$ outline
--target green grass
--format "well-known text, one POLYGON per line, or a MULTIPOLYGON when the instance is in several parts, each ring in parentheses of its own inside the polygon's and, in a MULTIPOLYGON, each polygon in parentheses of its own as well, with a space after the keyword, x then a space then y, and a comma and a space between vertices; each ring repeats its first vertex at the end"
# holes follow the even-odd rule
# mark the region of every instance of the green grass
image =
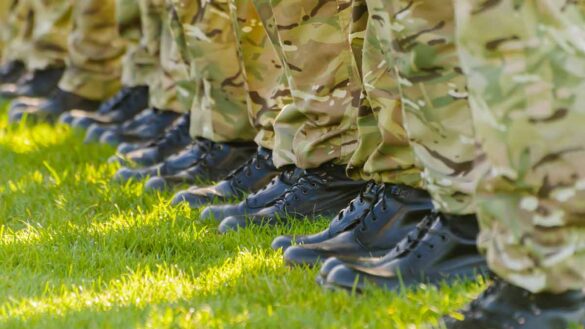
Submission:
POLYGON ((253 228, 222 236, 216 232, 217 223, 198 221, 199 211, 168 206, 170 194, 144 194, 140 183, 112 184, 110 178, 117 168, 105 162, 114 149, 99 145, 83 145, 82 134, 61 126, 37 125, 8 126, 5 104, 0 105, 0 162, 0 328, 224 328, 237 327, 260 328, 417 328, 436 321, 445 313, 454 312, 483 289, 483 283, 461 283, 454 286, 437 288, 425 286, 413 290, 391 293, 376 290, 360 295, 322 290, 314 281, 317 269, 284 267, 281 253, 269 249, 272 238, 283 233, 315 232, 327 226, 327 221, 297 223, 287 228, 253 228))

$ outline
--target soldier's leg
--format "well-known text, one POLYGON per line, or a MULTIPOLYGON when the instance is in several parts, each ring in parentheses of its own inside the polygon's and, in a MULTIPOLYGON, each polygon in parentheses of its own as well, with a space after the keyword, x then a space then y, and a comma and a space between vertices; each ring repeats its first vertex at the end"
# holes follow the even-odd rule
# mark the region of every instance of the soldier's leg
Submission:
POLYGON ((8 21, 15 3, 14 1, 3 1, 0 5, 0 63, 4 62, 3 61, 3 57, 6 42, 9 37, 8 34, 9 27, 8 25, 8 21))
POLYGON ((467 313, 464 321, 449 324, 452 328, 503 327, 515 328, 575 328, 585 326, 585 273, 583 269, 585 262, 585 183, 585 170, 582 165, 585 160, 585 134, 582 128, 585 123, 585 112, 582 99, 585 88, 583 82, 585 58, 585 9, 581 2, 531 1, 502 0, 490 4, 473 0, 457 1, 460 53, 464 69, 468 76, 470 97, 478 140, 490 169, 479 184, 476 201, 482 227, 480 244, 486 251, 490 268, 507 283, 499 283, 476 301, 473 313, 467 313))
POLYGON ((100 1, 94 0, 75 1, 73 12, 74 20, 74 28, 68 40, 68 50, 67 67, 55 93, 38 107, 27 108, 11 117, 12 121, 20 121, 26 114, 33 120, 55 122, 62 113, 75 109, 91 111, 97 110, 102 101, 106 100, 115 94, 120 88, 120 61, 125 49, 125 43, 120 39, 116 18, 116 11, 115 0, 100 1))
POLYGON ((290 103, 290 96, 280 62, 264 30, 252 1, 248 0, 230 0, 229 5, 231 20, 236 38, 237 57, 242 71, 247 112, 251 125, 258 130, 254 140, 258 146, 258 150, 251 159, 230 176, 212 186, 201 188, 192 188, 177 195, 176 201, 182 200, 187 201, 193 208, 209 203, 213 200, 230 201, 241 198, 246 193, 255 192, 269 183, 272 178, 278 174, 273 160, 272 151, 274 147, 274 121, 280 110, 285 104, 290 103))
POLYGON ((425 282, 437 282, 444 279, 471 278, 486 269, 485 261, 476 248, 476 240, 479 229, 474 213, 473 195, 475 183, 481 168, 474 166, 475 152, 471 115, 467 100, 465 78, 460 69, 455 45, 453 5, 431 1, 418 1, 415 5, 410 1, 379 1, 369 0, 368 5, 372 26, 377 29, 375 43, 383 48, 385 59, 380 65, 392 65, 396 67, 396 82, 387 86, 389 91, 399 92, 403 109, 405 127, 417 161, 423 168, 423 180, 425 188, 431 194, 436 212, 426 217, 407 239, 417 236, 416 240, 420 242, 396 259, 396 250, 392 250, 381 259, 372 263, 339 265, 327 276, 327 284, 351 289, 357 283, 357 289, 365 288, 368 282, 391 290, 399 289, 402 284, 410 285, 425 282))
POLYGON ((275 224, 283 220, 309 216, 334 216, 351 201, 366 184, 362 181, 353 181, 345 175, 345 166, 357 144, 355 120, 359 98, 359 78, 355 73, 348 35, 352 23, 350 2, 330 1, 326 3, 308 0, 282 2, 278 1, 256 0, 255 4, 265 30, 274 46, 287 78, 294 102, 285 106, 277 116, 274 123, 275 136, 274 161, 278 166, 281 158, 286 162, 292 160, 297 167, 307 169, 302 178, 286 190, 286 197, 282 202, 264 203, 265 208, 246 218, 233 216, 223 219, 219 230, 223 232, 251 224, 275 224))
MULTIPOLYGON (((178 93, 177 86, 187 80, 188 75, 187 66, 180 57, 171 34, 171 28, 169 20, 169 9, 165 0, 140 0, 139 5, 141 20, 141 29, 142 37, 139 44, 130 50, 125 59, 126 64, 122 80, 126 88, 148 88, 149 102, 148 109, 130 119, 115 130, 103 133, 100 138, 100 142, 118 145, 117 154, 114 158, 124 162, 130 160, 145 165, 152 165, 162 161, 168 156, 184 148, 190 141, 188 134, 188 107, 178 101, 178 93)), ((123 167, 116 176, 123 180, 133 178, 132 171, 123 167)), ((97 128, 92 128, 91 132, 97 128)))
POLYGON ((4 84, 16 82, 26 74, 26 55, 29 51, 32 25, 32 10, 29 0, 22 0, 18 1, 14 0, 3 2, 4 6, 10 5, 9 10, 9 14, 0 32, 3 40, 2 62, 2 67, 0 67, 0 83, 4 84))
MULTIPOLYGON (((384 51, 376 32, 374 24, 380 24, 373 13, 371 18, 365 0, 355 0, 353 4, 353 19, 350 37, 353 53, 363 85, 357 121, 359 135, 357 148, 348 165, 348 173, 354 177, 375 180, 364 193, 337 217, 325 231, 313 235, 292 237, 282 236, 274 240, 273 248, 285 248, 284 259, 290 265, 315 265, 329 257, 338 257, 348 260, 363 257, 382 256, 397 245, 432 208, 431 198, 421 187, 421 170, 415 164, 415 156, 409 144, 403 124, 399 95, 395 75, 390 63, 385 64, 384 51), (300 245, 289 248, 293 240, 300 245)), ((329 272, 328 267, 337 260, 332 259, 323 268, 319 280, 325 279, 329 272)))
POLYGON ((69 56, 66 71, 58 87, 62 90, 90 100, 102 101, 108 99, 120 89, 120 61, 124 51, 124 42, 120 39, 116 19, 116 2, 112 0, 103 1, 91 0, 76 1, 74 9, 74 20, 75 28, 69 39, 69 56))
MULTIPOLYGON (((287 131, 291 127, 300 126, 291 141, 281 140, 285 149, 292 148, 296 165, 301 168, 315 168, 330 161, 345 166, 357 145, 357 133, 355 123, 360 88, 359 79, 355 74, 348 37, 351 24, 351 1, 331 1, 324 3, 318 1, 304 0, 290 2, 278 1, 257 0, 256 3, 264 25, 272 39, 289 80, 294 106, 287 106, 275 121, 276 132, 283 127, 286 136, 290 135, 287 131)), ((279 152, 277 147, 275 156, 278 160, 279 152)), ((290 156, 284 153, 285 158, 290 156)))
POLYGON ((122 87, 119 92, 101 104, 97 112, 90 111, 74 110, 67 112, 60 116, 60 122, 79 128, 87 129, 94 125, 87 133, 85 141, 90 142, 97 141, 104 131, 104 125, 116 125, 130 119, 143 110, 148 107, 148 82, 153 80, 152 71, 156 71, 153 66, 157 68, 158 60, 151 58, 156 57, 140 49, 143 49, 141 41, 142 37, 142 23, 141 12, 138 0, 116 0, 116 13, 118 29, 121 39, 124 43, 126 50, 123 60, 121 81, 122 87))
MULTIPOLYGON (((190 76, 185 82, 191 80, 194 85, 190 125, 191 135, 195 141, 183 152, 167 160, 174 164, 165 166, 166 170, 158 173, 159 177, 146 183, 148 187, 182 183, 201 183, 222 178, 245 162, 257 148, 252 141, 255 133, 249 122, 246 109, 245 94, 241 69, 236 50, 235 34, 230 20, 227 2, 208 2, 201 9, 197 8, 189 14, 191 7, 188 1, 173 2, 171 25, 174 29, 175 41, 172 56, 183 59, 190 64, 190 76)), ((159 85, 165 87, 173 85, 164 82, 159 85)))
POLYGON ((49 4, 39 0, 27 0, 30 4, 31 24, 28 41, 28 48, 24 62, 31 75, 11 87, 7 86, 0 91, 2 96, 10 98, 18 97, 41 98, 46 98, 57 89, 57 85, 63 73, 67 56, 67 39, 72 29, 72 0, 66 0, 53 1, 49 4))

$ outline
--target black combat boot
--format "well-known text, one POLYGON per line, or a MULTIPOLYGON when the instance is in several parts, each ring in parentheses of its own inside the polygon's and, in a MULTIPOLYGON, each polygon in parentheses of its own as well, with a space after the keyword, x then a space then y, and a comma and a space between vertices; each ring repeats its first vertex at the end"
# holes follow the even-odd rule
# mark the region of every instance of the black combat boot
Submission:
POLYGON ((350 202, 348 206, 339 212, 335 218, 331 221, 329 227, 323 231, 315 234, 295 236, 287 235, 280 236, 274 239, 272 243, 272 248, 285 250, 294 244, 308 244, 319 243, 330 239, 344 232, 352 229, 358 225, 370 211, 378 199, 379 194, 382 190, 384 184, 378 184, 374 182, 369 182, 361 193, 350 202))
POLYGON ((100 138, 101 143, 112 145, 117 145, 123 142, 139 144, 140 143, 147 143, 159 137, 182 115, 176 112, 154 109, 152 111, 144 112, 121 125, 107 131, 102 134, 100 138))
POLYGON ((350 290, 362 291, 369 284, 393 291, 399 289, 402 285, 410 286, 422 283, 437 284, 443 281, 448 282, 459 279, 472 279, 477 275, 484 274, 488 272, 484 257, 478 253, 476 242, 476 238, 479 231, 477 220, 474 215, 464 216, 449 216, 442 214, 436 213, 428 216, 425 221, 432 222, 427 229, 418 232, 424 232, 413 239, 412 235, 407 236, 406 241, 400 242, 390 253, 391 257, 383 257, 379 262, 362 264, 356 263, 349 263, 335 267, 326 279, 325 286, 350 290))
POLYGON ((21 61, 11 61, 0 67, 0 84, 16 83, 18 81, 26 74, 26 69, 25 64, 21 61))
POLYGON ((339 265, 354 265, 362 267, 375 267, 392 260, 406 249, 411 247, 427 233, 434 220, 433 216, 427 216, 420 221, 413 230, 412 230, 397 244, 385 254, 381 257, 369 255, 361 257, 339 254, 337 256, 328 258, 323 262, 316 280, 320 284, 324 284, 330 272, 339 265))
POLYGON ((63 113, 75 109, 80 109, 88 111, 96 111, 101 102, 92 100, 77 95, 75 94, 58 89, 49 98, 38 107, 32 108, 28 108, 22 112, 16 113, 9 118, 15 122, 19 121, 26 115, 31 120, 36 122, 43 121, 52 123, 56 121, 59 116, 63 113))
MULTIPOLYGON (((151 190, 159 190, 181 184, 208 184, 212 181, 216 181, 225 178, 228 174, 244 164, 251 156, 257 148, 256 143, 219 143, 211 142, 211 146, 206 150, 200 159, 191 167, 173 175, 160 175, 155 179, 149 180, 147 188, 151 190)), ((173 199, 173 204, 179 203, 183 198, 177 195, 173 199)))
POLYGON ((190 118, 189 114, 184 114, 161 136, 157 139, 151 142, 141 145, 135 145, 124 143, 120 144, 118 148, 118 154, 112 157, 109 162, 116 162, 124 164, 132 163, 141 166, 150 166, 163 161, 170 156, 182 150, 192 143, 193 141, 189 133, 190 118))
POLYGON ((131 118, 127 120, 120 124, 106 124, 96 123, 92 124, 88 127, 84 141, 84 143, 101 142, 104 135, 108 134, 108 135, 112 134, 117 138, 117 134, 119 130, 126 129, 133 129, 136 127, 141 125, 151 119, 152 116, 156 115, 157 110, 152 108, 147 108, 142 110, 131 118))
POLYGON ((394 185, 386 184, 374 208, 354 228, 338 234, 326 240, 316 243, 294 246, 286 250, 284 257, 285 263, 292 265, 306 265, 311 266, 330 257, 340 255, 344 257, 375 257, 384 255, 412 231, 421 220, 431 212, 433 207, 431 198, 426 191, 401 185, 394 185))
POLYGON ((164 161, 155 165, 144 168, 133 169, 124 167, 118 170, 114 177, 115 181, 124 182, 130 180, 141 180, 147 177, 152 177, 162 175, 171 175, 176 174, 195 165, 212 145, 211 141, 203 139, 198 139, 190 144, 189 146, 182 151, 176 154, 171 156, 164 161))
POLYGON ((274 205, 265 208, 255 214, 242 217, 228 217, 220 223, 219 230, 223 233, 250 225, 274 225, 278 223, 283 223, 290 219, 301 219, 306 217, 325 216, 334 216, 352 200, 367 183, 363 181, 355 181, 348 178, 345 173, 345 166, 326 164, 318 168, 306 170, 302 178, 287 191, 280 200, 276 201, 274 205))
POLYGON ((2 86, 0 90, 0 97, 9 98, 23 97, 40 98, 46 98, 53 94, 58 88, 58 84, 63 74, 64 69, 60 67, 53 67, 40 70, 36 70, 33 72, 26 78, 21 79, 22 81, 16 84, 2 86))
POLYGON ((301 178, 305 171, 293 166, 282 168, 282 172, 257 192, 247 196, 246 199, 236 204, 211 205, 202 210, 200 217, 203 220, 212 218, 220 222, 224 219, 231 216, 239 216, 252 215, 267 207, 272 206, 277 200, 281 198, 288 189, 301 178))
POLYGON ((464 310, 460 312, 465 317, 461 320, 450 318, 445 319, 445 327, 449 329, 552 329, 585 328, 585 295, 582 290, 569 291, 561 294, 543 293, 535 294, 497 279, 496 282, 474 301, 464 310))
POLYGON ((120 124, 132 118, 148 106, 149 94, 147 86, 137 86, 133 87, 124 87, 115 95, 108 100, 102 103, 96 112, 90 112, 79 110, 72 110, 61 115, 59 122, 67 124, 77 128, 87 129, 91 125, 97 123, 107 125, 120 124))
MULTIPOLYGON (((171 201, 173 204, 183 202, 187 202, 193 208, 197 208, 205 204, 210 203, 215 200, 223 201, 234 200, 240 198, 249 193, 255 192, 267 184, 273 177, 277 176, 279 172, 275 167, 272 161, 272 150, 259 147, 257 152, 246 162, 240 167, 216 184, 208 187, 193 187, 175 195, 176 200, 171 201)), ((150 186, 148 181, 145 187, 155 189, 161 186, 150 186)))

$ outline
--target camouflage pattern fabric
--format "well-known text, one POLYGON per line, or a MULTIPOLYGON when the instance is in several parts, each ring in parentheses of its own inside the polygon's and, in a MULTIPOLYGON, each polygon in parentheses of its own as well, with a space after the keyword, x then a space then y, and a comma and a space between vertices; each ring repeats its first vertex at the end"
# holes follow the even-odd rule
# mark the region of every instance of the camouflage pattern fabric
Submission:
MULTIPOLYGON (((237 38, 237 42, 239 58, 242 64, 244 79, 244 84, 247 95, 247 107, 252 126, 257 130, 255 141, 258 145, 273 150, 275 145, 274 121, 286 104, 292 103, 290 92, 281 62, 265 30, 252 0, 229 0, 231 18, 237 38)), ((278 164, 281 166, 294 163, 289 160, 278 164)))
POLYGON ((160 72, 160 50, 162 27, 162 19, 164 8, 162 1, 144 0, 132 0, 138 4, 140 24, 140 39, 137 44, 129 47, 123 60, 123 66, 121 82, 125 86, 130 86, 149 85, 158 78, 156 77, 160 72))
POLYGON ((275 140, 274 156, 276 164, 292 160, 299 168, 315 168, 326 162, 333 161, 338 164, 347 164, 357 145, 357 135, 356 120, 361 88, 359 78, 355 76, 354 62, 348 38, 352 21, 352 1, 285 0, 254 0, 263 25, 271 39, 285 71, 293 100, 293 104, 285 106, 275 120, 274 127, 276 133, 275 140), (286 136, 293 136, 287 141, 286 136))
MULTIPOLYGON (((236 36, 231 20, 228 0, 211 0, 202 4, 201 8, 192 14, 190 18, 183 18, 180 24, 181 32, 175 32, 175 36, 180 38, 176 43, 185 49, 179 49, 179 54, 185 57, 190 66, 190 78, 194 85, 194 95, 191 110, 191 123, 190 132, 193 137, 202 137, 217 142, 252 141, 257 133, 250 123, 247 108, 247 96, 244 84, 244 73, 239 57, 236 36)), ((176 18, 187 16, 176 8, 176 18)))
POLYGON ((116 0, 116 17, 119 33, 123 39, 127 42, 127 47, 135 45, 139 43, 141 35, 141 19, 140 8, 138 0, 116 0))
POLYGON ((480 246, 486 250, 488 262, 492 270, 507 281, 534 292, 562 292, 569 289, 582 289, 585 284, 585 166, 585 83, 585 7, 581 1, 519 0, 503 0, 487 2, 476 0, 456 0, 459 46, 463 67, 468 76, 471 106, 473 110, 476 134, 490 169, 480 182, 476 199, 482 231, 480 238, 480 246))
POLYGON ((13 37, 13 31, 14 27, 10 25, 14 22, 14 18, 16 11, 15 9, 17 4, 15 0, 8 1, 4 1, 0 2, 0 64, 4 63, 7 43, 12 42, 14 38, 13 37))
MULTIPOLYGON (((353 12, 354 21, 350 38, 355 59, 363 84, 357 123, 359 135, 359 142, 357 150, 352 157, 348 166, 348 174, 357 179, 373 179, 379 182, 402 184, 420 188, 421 182, 421 170, 415 163, 415 157, 408 140, 404 125, 398 85, 392 62, 388 62, 391 56, 385 57, 388 51, 381 38, 380 29, 389 28, 388 21, 381 21, 379 17, 379 11, 384 8, 385 1, 381 0, 368 1, 364 0, 355 0, 353 12), (369 11, 368 6, 379 9, 369 11)), ((388 10, 384 11, 386 18, 388 10)))
POLYGON ((454 41, 454 8, 452 2, 397 0, 388 1, 368 0, 368 6, 371 17, 375 16, 377 22, 381 27, 378 31, 381 45, 388 50, 386 54, 386 62, 395 64, 402 103, 405 127, 418 164, 424 168, 423 177, 425 187, 432 195, 436 208, 443 212, 453 214, 467 214, 475 212, 473 196, 477 180, 484 167, 473 165, 476 155, 471 114, 467 101, 466 80, 461 70, 454 41))
POLYGON ((111 97, 120 89, 121 59, 125 51, 124 42, 119 36, 116 18, 116 0, 76 0, 74 7, 74 28, 69 38, 69 53, 66 71, 59 84, 59 88, 93 100, 105 100, 111 97))
POLYGON ((67 38, 72 28, 72 0, 57 0, 49 2, 40 0, 21 0, 17 1, 2 1, 3 11, 10 5, 10 15, 4 20, 5 24, 1 32, 6 42, 4 53, 5 60, 19 60, 25 63, 29 70, 44 69, 48 67, 64 67, 67 54, 67 38))
POLYGON ((193 95, 190 91, 185 99, 180 100, 179 95, 183 95, 186 93, 178 89, 182 86, 187 86, 189 81, 189 70, 188 66, 183 60, 179 51, 178 45, 175 41, 171 32, 171 16, 169 15, 171 8, 170 1, 168 9, 166 3, 162 0, 148 0, 151 2, 163 2, 161 12, 159 17, 161 29, 159 43, 159 69, 154 80, 149 85, 151 106, 159 109, 168 110, 181 113, 189 113, 193 95))

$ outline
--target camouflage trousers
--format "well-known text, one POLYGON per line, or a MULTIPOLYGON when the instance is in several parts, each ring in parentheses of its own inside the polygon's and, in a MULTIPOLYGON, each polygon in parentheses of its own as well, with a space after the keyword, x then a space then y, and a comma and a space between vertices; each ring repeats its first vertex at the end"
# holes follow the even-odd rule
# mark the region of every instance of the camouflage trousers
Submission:
MULTIPOLYGON (((192 100, 192 92, 190 92, 189 79, 189 69, 180 54, 178 44, 176 43, 171 31, 171 18, 170 13, 172 7, 170 1, 158 0, 138 0, 142 2, 150 3, 146 6, 156 6, 158 13, 156 18, 152 9, 147 10, 148 14, 143 24, 144 32, 146 36, 144 45, 150 54, 156 53, 155 58, 158 65, 155 66, 153 71, 154 75, 153 79, 147 80, 149 87, 150 106, 159 109, 182 113, 189 113, 192 100), (159 42, 155 46, 153 42, 159 42), (158 37, 157 34, 156 28, 158 28, 158 37), (189 89, 185 91, 185 87, 189 89)), ((146 70, 147 75, 150 72, 146 70)))
POLYGON ((437 210, 452 214, 468 214, 474 212, 473 193, 482 167, 473 165, 476 154, 472 124, 471 111, 467 103, 466 80, 461 71, 455 46, 454 23, 454 7, 449 3, 426 1, 419 1, 414 6, 410 0, 360 0, 354 2, 354 19, 366 11, 367 23, 355 23, 350 39, 362 80, 362 93, 358 118, 359 144, 348 166, 349 172, 353 177, 370 178, 389 183, 399 183, 427 189, 431 194, 437 210))
POLYGON ((247 110, 247 99, 242 64, 239 59, 236 35, 231 19, 228 0, 212 0, 204 3, 200 7, 185 5, 181 8, 175 3, 176 28, 175 32, 176 44, 183 47, 178 52, 183 55, 190 68, 190 79, 193 85, 193 98, 191 108, 191 123, 190 132, 193 137, 201 137, 217 142, 253 141, 257 131, 251 126, 247 110))
POLYGON ((119 37, 116 15, 116 0, 77 0, 74 5, 73 15, 74 19, 74 28, 69 37, 68 49, 67 68, 59 84, 60 89, 94 100, 104 100, 109 98, 120 89, 121 59, 125 50, 125 42, 119 37))
POLYGON ((17 3, 14 1, 2 1, 0 4, 0 63, 3 63, 5 55, 6 42, 10 40, 10 34, 11 27, 9 23, 10 17, 14 16, 14 7, 17 3))
POLYGON ((0 19, 0 31, 4 46, 4 61, 18 60, 23 61, 29 70, 43 69, 49 67, 64 67, 67 56, 67 40, 72 28, 72 0, 54 0, 49 4, 41 0, 23 0, 15 1, 5 0, 0 6, 0 10, 5 17, 0 19))
MULTIPOLYGON (((257 10, 252 0, 229 0, 231 19, 236 37, 238 53, 243 73, 248 115, 252 126, 257 132, 254 141, 261 146, 274 151, 276 143, 276 135, 274 131, 274 123, 283 108, 292 103, 290 92, 283 67, 263 25, 257 10)), ((283 137, 283 129, 279 133, 279 140, 291 140, 298 127, 294 127, 294 129, 290 129, 287 137, 283 137)), ((284 161, 281 156, 279 166, 295 163, 289 158, 284 161)), ((279 144, 280 154, 290 154, 292 150, 283 151, 282 144, 279 144)))
POLYGON ((368 10, 368 6, 381 6, 384 2, 378 1, 354 0, 353 5, 353 14, 354 20, 350 37, 357 70, 362 82, 362 92, 357 119, 358 135, 358 146, 351 159, 348 166, 348 174, 352 177, 359 179, 373 179, 380 182, 409 185, 415 187, 421 187, 421 169, 416 165, 414 153, 409 143, 407 134, 405 129, 398 85, 392 62, 388 62, 385 56, 388 52, 379 33, 379 28, 388 28, 389 25, 379 25, 380 21, 376 20, 379 10, 368 10))
POLYGON ((348 38, 352 20, 351 1, 337 1, 297 0, 292 1, 254 0, 258 12, 283 67, 292 98, 292 104, 285 105, 274 121, 275 145, 273 152, 275 163, 279 165, 292 161, 299 168, 313 168, 330 161, 346 165, 357 146, 357 134, 356 121, 360 92, 359 77, 355 77, 354 62, 348 38))
POLYGON ((582 289, 585 285, 585 166, 585 103, 581 100, 585 94, 585 7, 582 2, 542 0, 500 0, 489 4, 476 0, 456 0, 460 57, 469 81, 470 102, 473 113, 477 140, 483 150, 489 169, 482 178, 475 198, 482 229, 480 245, 486 252, 491 269, 506 280, 532 291, 561 292, 570 289, 582 289))

